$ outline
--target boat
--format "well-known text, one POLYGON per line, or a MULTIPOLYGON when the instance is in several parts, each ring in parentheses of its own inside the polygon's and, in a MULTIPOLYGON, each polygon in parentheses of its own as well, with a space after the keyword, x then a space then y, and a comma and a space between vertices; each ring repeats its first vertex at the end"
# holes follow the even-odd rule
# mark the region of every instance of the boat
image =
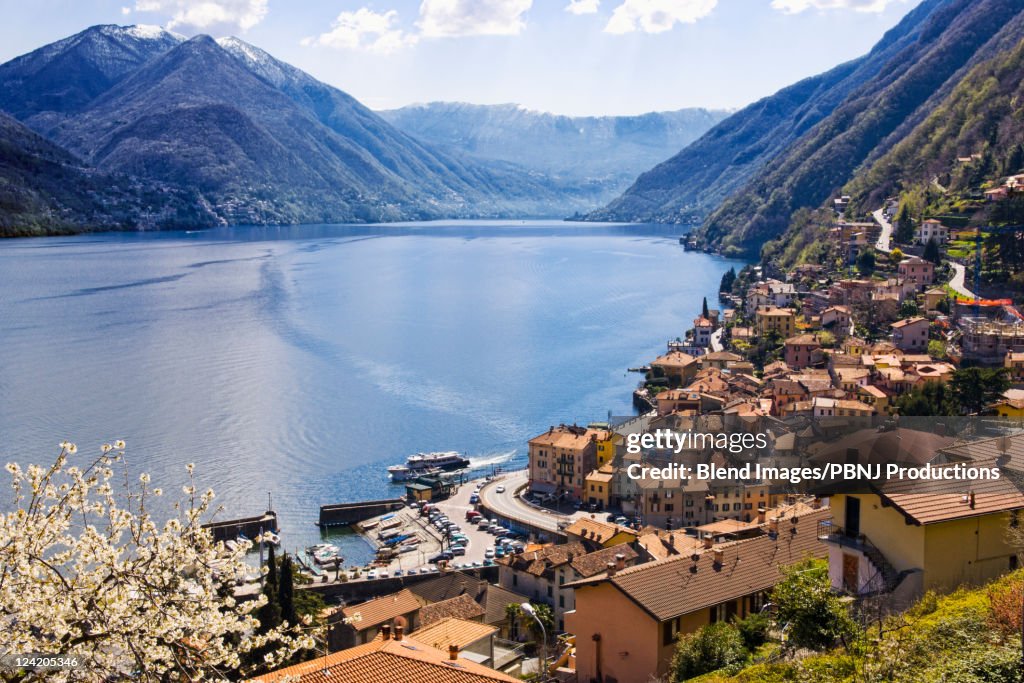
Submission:
POLYGON ((391 529, 402 525, 402 518, 394 518, 387 521, 382 521, 380 524, 380 530, 391 529))
POLYGON ((409 456, 404 465, 396 465, 388 467, 388 472, 394 481, 403 481, 444 471, 450 471, 468 468, 470 464, 470 460, 456 451, 439 452, 419 453, 409 456))
POLYGON ((380 520, 372 519, 366 521, 359 524, 360 528, 364 531, 372 530, 374 528, 378 525, 379 521, 380 520))
POLYGON ((262 536, 263 542, 278 546, 281 544, 281 540, 278 534, 271 532, 265 532, 262 536))
POLYGON ((412 538, 412 534, 402 534, 390 539, 386 540, 384 545, 391 546, 395 546, 402 542, 412 538))

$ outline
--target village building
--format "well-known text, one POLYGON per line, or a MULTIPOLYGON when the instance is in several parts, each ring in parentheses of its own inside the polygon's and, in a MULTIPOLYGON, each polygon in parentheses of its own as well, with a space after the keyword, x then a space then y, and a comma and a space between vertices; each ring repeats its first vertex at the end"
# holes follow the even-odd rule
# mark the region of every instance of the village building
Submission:
POLYGON ((396 593, 380 597, 358 604, 344 607, 334 612, 328 619, 330 649, 334 651, 370 643, 385 629, 403 628, 407 632, 415 630, 419 625, 419 613, 423 603, 407 588, 396 593))
POLYGON ((949 239, 949 228, 936 219, 924 219, 918 228, 917 233, 918 241, 922 244, 926 244, 930 241, 934 240, 939 245, 945 244, 949 239))
POLYGON ((670 351, 651 362, 651 368, 655 376, 662 376, 669 380, 670 384, 674 386, 681 386, 690 381, 696 374, 698 370, 698 360, 695 356, 679 351, 670 351))
POLYGON ((899 349, 905 351, 926 351, 928 346, 930 322, 925 318, 918 316, 901 320, 891 324, 893 344, 899 349))
POLYGON ((919 290, 934 283, 934 266, 931 262, 916 256, 902 259, 898 265, 898 273, 901 280, 914 282, 919 290))
POLYGON ((793 310, 775 307, 757 308, 755 316, 757 334, 762 337, 775 333, 784 338, 792 336, 795 328, 795 316, 793 310))
POLYGON ((691 633, 708 624, 731 621, 762 610, 770 590, 782 578, 782 568, 810 557, 825 557, 826 546, 817 539, 817 524, 830 516, 828 510, 814 510, 806 514, 784 518, 772 517, 755 537, 701 549, 622 570, 610 565, 604 573, 575 582, 575 610, 565 615, 566 630, 576 635, 576 668, 578 681, 644 681, 667 675, 678 635, 691 633))
POLYGON ((787 366, 795 370, 822 365, 824 358, 820 342, 814 334, 803 334, 786 339, 784 343, 784 358, 787 366))
POLYGON ((553 426, 546 432, 529 440, 529 490, 569 497, 575 500, 582 500, 585 494, 584 477, 596 468, 597 443, 608 438, 606 431, 562 424, 557 427, 553 426))

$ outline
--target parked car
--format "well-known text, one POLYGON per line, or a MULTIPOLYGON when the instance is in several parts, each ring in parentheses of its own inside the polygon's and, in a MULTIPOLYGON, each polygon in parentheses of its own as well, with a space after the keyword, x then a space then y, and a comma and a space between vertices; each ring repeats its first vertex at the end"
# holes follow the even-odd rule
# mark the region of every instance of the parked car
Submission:
POLYGON ((450 552, 455 556, 461 556, 466 554, 466 548, 460 545, 455 545, 450 548, 450 552))
POLYGON ((478 523, 478 530, 486 530, 493 523, 489 520, 483 517, 478 523))
POLYGON ((615 522, 618 516, 616 513, 609 513, 607 516, 606 521, 611 523, 615 522))
POLYGON ((480 499, 478 494, 475 493, 471 495, 469 500, 470 504, 478 504, 480 499))
POLYGON ((628 525, 629 522, 627 518, 623 516, 619 516, 614 520, 616 524, 626 526, 624 525, 628 525))
POLYGON ((418 568, 411 568, 410 569, 406 571, 406 575, 411 576, 417 575, 420 573, 418 568))
POLYGON ((394 577, 399 577, 403 576, 403 570, 401 569, 396 569, 393 574, 394 577))
POLYGON ((469 538, 461 534, 456 534, 451 537, 452 542, 460 545, 467 546, 469 543, 469 538))
POLYGON ((488 548, 485 552, 485 558, 493 558, 495 557, 495 553, 494 549, 490 548, 488 548))
POLYGON ((387 570, 383 570, 378 574, 378 578, 384 579, 385 578, 389 578, 389 573, 387 570))
POLYGON ((441 561, 447 560, 451 560, 454 556, 452 552, 446 550, 437 554, 428 560, 430 563, 435 564, 441 561))
POLYGON ((377 572, 374 570, 370 570, 370 571, 366 573, 366 579, 371 580, 373 580, 377 578, 377 572))
POLYGON ((474 510, 468 510, 465 515, 466 519, 471 521, 481 517, 481 515, 478 511, 474 510))

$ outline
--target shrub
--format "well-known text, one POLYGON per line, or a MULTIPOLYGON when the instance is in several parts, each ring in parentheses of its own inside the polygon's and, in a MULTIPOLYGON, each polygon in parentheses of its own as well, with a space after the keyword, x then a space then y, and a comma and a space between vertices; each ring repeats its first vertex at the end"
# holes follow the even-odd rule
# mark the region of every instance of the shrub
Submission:
POLYGON ((730 624, 721 622, 705 626, 696 632, 682 637, 676 647, 671 666, 676 681, 681 681, 742 662, 746 656, 743 640, 738 629, 730 624))
POLYGON ((768 636, 772 621, 770 615, 764 612, 750 614, 746 618, 735 621, 735 625, 743 641, 744 645, 747 649, 752 651, 764 644, 768 640, 768 636))
POLYGON ((790 642, 797 647, 821 650, 832 646, 837 642, 847 643, 856 634, 856 626, 843 603, 831 590, 827 563, 822 560, 807 560, 784 569, 786 576, 773 590, 771 600, 777 607, 776 620, 786 628, 790 642))

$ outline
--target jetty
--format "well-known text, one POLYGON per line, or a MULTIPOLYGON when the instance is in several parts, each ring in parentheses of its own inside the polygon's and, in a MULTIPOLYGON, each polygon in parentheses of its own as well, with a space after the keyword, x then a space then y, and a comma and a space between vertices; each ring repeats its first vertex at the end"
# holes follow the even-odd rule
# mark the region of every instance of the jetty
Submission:
POLYGON ((277 515, 273 510, 269 510, 262 515, 257 516, 204 524, 203 528, 208 530, 212 533, 214 541, 224 541, 237 539, 240 535, 254 541, 259 534, 266 532, 279 533, 277 515))
POLYGON ((319 527, 342 526, 350 525, 403 508, 405 504, 403 498, 393 498, 393 499, 324 505, 320 507, 319 519, 318 523, 319 527))

